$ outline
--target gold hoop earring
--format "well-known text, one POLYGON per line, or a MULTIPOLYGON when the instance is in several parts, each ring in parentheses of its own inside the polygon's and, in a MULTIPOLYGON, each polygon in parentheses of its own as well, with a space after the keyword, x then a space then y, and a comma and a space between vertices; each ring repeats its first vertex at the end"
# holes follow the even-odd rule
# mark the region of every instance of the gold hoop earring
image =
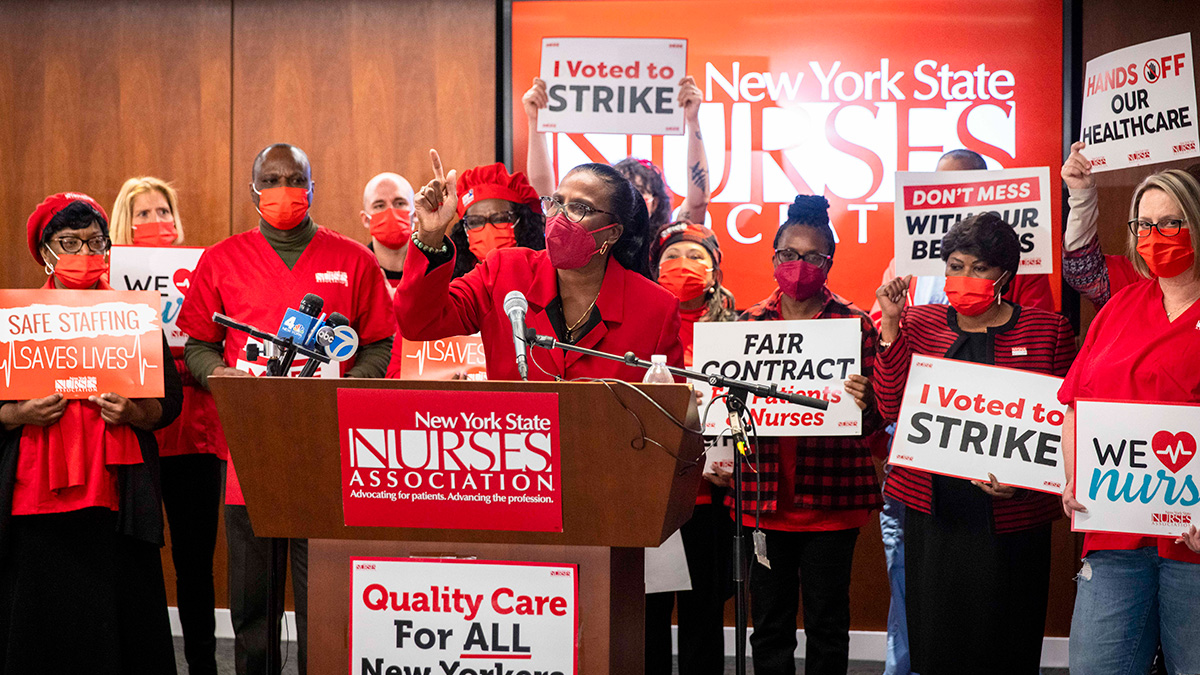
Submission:
POLYGON ((606 241, 601 247, 599 251, 599 255, 605 255, 609 248, 610 242, 606 241))

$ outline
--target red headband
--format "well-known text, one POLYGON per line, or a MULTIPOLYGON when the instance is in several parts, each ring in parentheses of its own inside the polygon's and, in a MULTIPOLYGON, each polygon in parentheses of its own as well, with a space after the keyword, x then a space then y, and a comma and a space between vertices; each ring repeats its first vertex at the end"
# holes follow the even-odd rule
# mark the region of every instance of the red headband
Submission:
POLYGON ((28 243, 31 253, 39 265, 46 265, 40 250, 44 230, 51 220, 60 212, 74 202, 83 202, 89 205, 99 212, 107 222, 108 217, 104 209, 92 198, 86 194, 75 192, 66 192, 51 195, 45 198, 38 206, 30 216, 27 222, 27 229, 28 243))

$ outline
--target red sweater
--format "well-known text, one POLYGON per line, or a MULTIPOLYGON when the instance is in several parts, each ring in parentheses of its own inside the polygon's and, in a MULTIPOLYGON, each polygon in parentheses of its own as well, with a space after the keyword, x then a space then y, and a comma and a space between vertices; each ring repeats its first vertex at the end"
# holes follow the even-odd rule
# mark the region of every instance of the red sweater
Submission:
MULTIPOLYGON (((902 314, 900 335, 890 347, 880 353, 875 360, 874 387, 880 412, 886 420, 893 422, 897 419, 913 354, 942 357, 954 352, 968 336, 958 328, 956 311, 948 305, 924 305, 906 308, 902 314)), ((989 329, 988 334, 993 356, 988 364, 1062 377, 1066 374, 1075 355, 1074 332, 1064 317, 1038 308, 1014 306, 1013 317, 1006 325, 989 329)), ((1059 496, 1020 489, 1013 499, 993 499, 993 516, 996 533, 1003 533, 1028 529, 1056 519, 1061 515, 1059 496)), ((885 486, 886 495, 924 513, 932 513, 933 482, 931 473, 894 465, 885 486)))

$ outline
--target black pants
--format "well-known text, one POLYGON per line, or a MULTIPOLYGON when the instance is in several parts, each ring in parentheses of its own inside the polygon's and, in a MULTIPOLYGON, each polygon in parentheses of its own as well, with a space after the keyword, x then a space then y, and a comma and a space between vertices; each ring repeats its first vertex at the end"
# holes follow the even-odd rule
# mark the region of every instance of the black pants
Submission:
POLYGON ((193 454, 161 458, 161 476, 164 506, 170 533, 171 556, 174 565, 177 603, 184 637, 186 659, 190 675, 216 675, 215 602, 213 565, 222 492, 223 462, 213 454, 193 454))
POLYGON ((224 510, 229 554, 229 589, 231 617, 235 634, 235 667, 238 675, 265 675, 267 649, 279 650, 280 645, 266 645, 268 621, 281 622, 284 610, 284 594, 288 557, 290 551, 298 645, 298 673, 306 675, 306 652, 308 540, 304 539, 276 539, 274 560, 270 555, 269 539, 254 536, 246 507, 241 505, 226 505, 224 510), (267 599, 267 580, 269 566, 273 567, 277 601, 268 614, 267 599))
POLYGON ((732 590, 732 523, 727 508, 720 504, 696 505, 692 518, 680 529, 692 585, 692 591, 655 593, 646 595, 646 634, 645 645, 646 675, 672 675, 671 622, 672 612, 678 599, 678 675, 721 675, 724 671, 723 629, 724 605, 732 590))
POLYGON ((12 517, 8 535, 11 545, 0 567, 0 675, 24 675, 30 673, 83 673, 107 675, 174 674, 176 669, 158 546, 116 533, 117 513, 107 509, 94 507, 63 513, 12 517))
POLYGON ((853 555, 858 532, 856 528, 826 532, 792 532, 765 530, 770 570, 754 561, 750 570, 751 613, 754 629, 750 639, 755 675, 795 675, 796 620, 801 598, 806 639, 805 675, 846 675, 848 664, 850 616, 849 592, 853 555))

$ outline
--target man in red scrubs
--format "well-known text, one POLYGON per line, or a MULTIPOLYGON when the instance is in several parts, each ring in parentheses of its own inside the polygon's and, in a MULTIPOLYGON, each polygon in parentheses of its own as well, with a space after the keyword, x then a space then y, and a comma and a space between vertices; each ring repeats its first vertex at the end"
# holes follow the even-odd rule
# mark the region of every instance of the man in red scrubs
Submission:
MULTIPOLYGON (((258 154, 253 165, 250 196, 261 217, 255 229, 232 236, 207 250, 197 265, 177 325, 189 336, 184 355, 188 368, 202 386, 207 387, 208 377, 262 375, 266 362, 248 362, 245 353, 248 335, 228 330, 212 321, 214 311, 264 330, 275 330, 287 309, 297 307, 305 294, 314 293, 324 298, 324 313, 341 312, 358 332, 362 346, 354 360, 323 365, 316 374, 323 377, 383 377, 397 324, 376 258, 359 243, 315 224, 308 213, 314 188, 308 158, 301 149, 285 144, 271 145, 258 154)), ((293 539, 276 548, 277 554, 271 561, 267 539, 254 536, 231 456, 227 476, 225 517, 229 556, 229 587, 231 612, 235 633, 236 673, 264 673, 267 650, 280 647, 266 644, 268 622, 281 620, 287 556, 290 548, 295 599, 300 674, 306 670, 307 540, 293 539), (273 566, 278 606, 266 607, 268 566, 273 566)), ((294 374, 307 360, 298 357, 292 368, 294 374)))

